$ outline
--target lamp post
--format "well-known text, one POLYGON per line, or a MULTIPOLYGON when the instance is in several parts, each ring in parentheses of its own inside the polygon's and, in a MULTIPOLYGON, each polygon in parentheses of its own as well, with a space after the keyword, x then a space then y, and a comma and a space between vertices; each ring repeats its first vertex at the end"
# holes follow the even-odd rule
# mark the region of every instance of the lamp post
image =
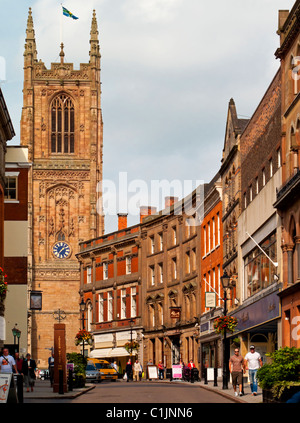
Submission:
MULTIPOLYGON (((228 389, 228 375, 227 368, 228 364, 227 349, 226 326, 224 329, 223 346, 223 384, 222 389, 228 389)), ((228 315, 227 314, 227 289, 229 288, 230 282, 230 277, 228 276, 226 271, 225 271, 220 279, 222 284, 224 295, 224 316, 228 315)))
POLYGON ((16 345, 16 337, 18 340, 18 347, 17 352, 19 352, 19 344, 21 333, 21 331, 20 330, 16 328, 17 324, 16 322, 15 325, 13 329, 12 330, 13 335, 14 339, 14 349, 16 345))
MULTIPOLYGON (((85 314, 84 314, 86 310, 86 303, 84 301, 83 296, 80 303, 80 310, 82 314, 82 328, 84 331, 85 327, 85 323, 84 325, 85 318, 85 314)), ((84 339, 82 340, 83 344, 82 349, 82 354, 84 358, 84 339)))

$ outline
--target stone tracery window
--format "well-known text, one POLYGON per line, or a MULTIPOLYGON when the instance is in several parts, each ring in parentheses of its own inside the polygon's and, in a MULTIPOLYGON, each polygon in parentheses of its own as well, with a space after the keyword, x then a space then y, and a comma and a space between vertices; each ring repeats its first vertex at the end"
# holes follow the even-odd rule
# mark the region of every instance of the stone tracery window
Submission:
POLYGON ((65 154, 74 153, 74 125, 75 127, 74 118, 74 105, 70 97, 65 94, 61 94, 52 100, 51 110, 51 153, 65 154))

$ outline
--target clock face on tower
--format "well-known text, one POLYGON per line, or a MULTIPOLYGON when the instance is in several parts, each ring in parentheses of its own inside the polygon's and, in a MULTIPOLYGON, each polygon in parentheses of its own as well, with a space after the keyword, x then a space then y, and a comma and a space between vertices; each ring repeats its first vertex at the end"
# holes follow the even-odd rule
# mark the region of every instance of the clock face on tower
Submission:
POLYGON ((56 258, 61 259, 65 259, 69 257, 71 253, 71 251, 70 247, 67 243, 63 241, 58 241, 60 242, 56 242, 53 247, 53 253, 56 258))

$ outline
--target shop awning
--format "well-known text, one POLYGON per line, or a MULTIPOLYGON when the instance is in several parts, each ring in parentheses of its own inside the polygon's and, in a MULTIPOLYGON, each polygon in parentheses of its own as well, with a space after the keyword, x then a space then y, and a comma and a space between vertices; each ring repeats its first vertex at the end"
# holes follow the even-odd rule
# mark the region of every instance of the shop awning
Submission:
POLYGON ((110 356, 110 354, 111 348, 103 348, 99 349, 96 349, 90 352, 92 353, 89 354, 89 358, 109 358, 110 356))
POLYGON ((96 349, 90 352, 89 358, 113 358, 120 357, 129 356, 129 354, 125 348, 121 347, 116 347, 118 348, 104 348, 96 349))

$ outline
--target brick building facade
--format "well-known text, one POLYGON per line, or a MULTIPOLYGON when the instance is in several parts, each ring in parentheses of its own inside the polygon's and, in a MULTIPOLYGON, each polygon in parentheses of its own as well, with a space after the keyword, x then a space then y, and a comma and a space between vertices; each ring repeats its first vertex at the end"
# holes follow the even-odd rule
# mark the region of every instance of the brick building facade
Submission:
POLYGON ((51 63, 51 68, 47 69, 44 63, 37 59, 36 42, 31 9, 30 8, 27 22, 24 58, 24 73, 23 106, 21 121, 21 145, 28 146, 28 159, 33 163, 29 173, 28 192, 29 243, 28 250, 28 290, 42 291, 43 299, 43 309, 32 311, 29 321, 28 347, 33 357, 37 360, 39 367, 46 367, 50 351, 53 346, 53 325, 56 321, 53 313, 58 310, 63 311, 65 315, 67 352, 74 350, 74 338, 79 328, 79 299, 80 275, 78 262, 75 255, 78 251, 78 244, 83 240, 102 235, 104 226, 101 211, 101 194, 97 188, 98 183, 102 180, 102 157, 103 129, 101 105, 100 68, 100 55, 96 15, 94 10, 91 27, 89 62, 80 64, 79 70, 75 70, 72 63, 65 63, 63 43, 60 49, 60 63, 51 63))
MULTIPOLYGON (((201 258, 200 268, 201 272, 201 290, 200 299, 201 303, 200 312, 199 332, 200 350, 200 361, 201 369, 220 368, 222 367, 222 342, 219 335, 216 334, 213 328, 213 322, 218 316, 222 315, 224 295, 220 278, 223 274, 223 236, 222 213, 222 190, 220 173, 217 173, 210 183, 204 185, 204 217, 201 226, 201 248, 200 252, 201 258)), ((211 377, 210 369, 207 376, 211 377)))
POLYGON ((275 54, 280 61, 282 93, 281 110, 282 122, 281 133, 282 167, 282 184, 278 190, 275 205, 281 218, 282 232, 282 241, 281 245, 283 257, 283 265, 282 274, 283 288, 280 294, 282 309, 282 342, 284 346, 300 347, 299 325, 300 317, 300 194, 300 137, 299 133, 300 129, 300 85, 299 81, 300 39, 300 1, 297 0, 290 11, 279 11, 279 22, 278 33, 280 37, 280 45, 275 54))
MULTIPOLYGON (((3 267, 4 265, 4 202, 5 180, 5 162, 6 146, 6 142, 12 139, 15 135, 14 129, 11 120, 4 97, 0 87, 0 266, 3 267)), ((5 312, 5 299, 0 297, 0 346, 1 348, 6 337, 4 310, 5 312)))

